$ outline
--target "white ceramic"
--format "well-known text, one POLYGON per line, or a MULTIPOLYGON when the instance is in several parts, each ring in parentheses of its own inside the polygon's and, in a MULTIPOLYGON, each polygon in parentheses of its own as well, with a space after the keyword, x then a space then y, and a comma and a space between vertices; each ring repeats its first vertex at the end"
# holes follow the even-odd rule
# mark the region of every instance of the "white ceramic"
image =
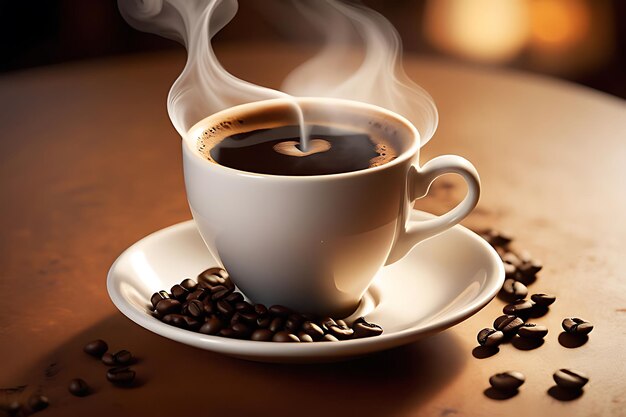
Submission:
POLYGON ((468 161, 458 156, 440 156, 419 167, 419 133, 405 118, 379 107, 354 101, 322 98, 297 98, 297 102, 308 124, 328 124, 368 133, 386 140, 399 152, 396 159, 384 165, 360 171, 320 176, 275 176, 240 171, 209 162, 199 149, 204 146, 204 151, 221 136, 238 129, 268 127, 290 123, 297 124, 292 100, 278 99, 244 104, 217 113, 196 124, 183 139, 184 176, 189 204, 199 230, 210 251, 229 273, 236 284, 255 302, 267 304, 282 304, 300 311, 339 316, 351 313, 381 267, 399 260, 418 243, 450 228, 463 219, 475 206, 479 198, 480 184, 476 170, 468 161), (417 221, 409 219, 413 201, 424 196, 432 182, 440 175, 453 172, 462 175, 468 184, 468 194, 458 206, 440 217, 417 221))
MULTIPOLYGON (((479 236, 459 225, 422 243, 401 260, 381 270, 364 296, 360 306, 350 319, 363 315, 384 328, 384 333, 379 337, 335 342, 293 343, 256 342, 205 335, 169 326, 151 316, 148 308, 150 296, 157 290, 167 289, 184 278, 193 277, 206 268, 217 264, 217 260, 208 252, 192 220, 163 229, 148 236, 129 247, 115 262, 108 273, 107 288, 112 301, 121 312, 137 324, 164 337, 203 349, 249 360, 272 362, 314 362, 342 360, 406 344, 441 331, 473 315, 490 301, 501 287, 504 280, 503 266, 496 252, 479 236)), ((411 220, 423 220, 433 216, 414 211, 411 220)))

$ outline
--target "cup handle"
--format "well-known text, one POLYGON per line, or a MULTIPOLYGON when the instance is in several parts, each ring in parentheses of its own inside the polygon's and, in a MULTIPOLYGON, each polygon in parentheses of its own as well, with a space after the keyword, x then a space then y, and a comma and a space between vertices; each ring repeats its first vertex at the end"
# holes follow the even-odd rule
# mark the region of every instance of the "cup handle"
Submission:
POLYGON ((473 165, 462 157, 454 155, 444 155, 435 158, 428 162, 421 168, 412 166, 408 173, 407 180, 407 194, 410 207, 415 200, 425 196, 434 180, 443 174, 454 173, 461 175, 465 180, 468 186, 468 191, 465 197, 455 208, 444 214, 432 219, 421 221, 408 221, 402 225, 393 247, 387 260, 386 265, 392 264, 402 258, 417 244, 448 229, 457 224, 467 216, 477 204, 480 194, 480 181, 478 173, 473 165))

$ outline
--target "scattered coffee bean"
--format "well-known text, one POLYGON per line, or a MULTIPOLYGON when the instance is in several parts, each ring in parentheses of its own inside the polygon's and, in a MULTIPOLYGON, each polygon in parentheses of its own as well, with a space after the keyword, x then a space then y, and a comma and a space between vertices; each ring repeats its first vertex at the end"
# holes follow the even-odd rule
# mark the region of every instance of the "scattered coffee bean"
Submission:
POLYGON ((251 336, 251 340, 256 341, 271 341, 274 335, 274 333, 267 329, 258 329, 253 332, 251 336))
POLYGON ((107 352, 101 357, 101 361, 107 366, 115 366, 116 364, 115 359, 112 353, 107 352))
POLYGON ((135 372, 128 367, 116 367, 108 370, 106 376, 108 381, 114 384, 119 385, 126 385, 130 383, 134 380, 136 375, 135 372))
POLYGON ((503 294, 512 299, 516 300, 525 298, 528 294, 528 290, 526 286, 522 283, 510 278, 505 280, 502 289, 503 294))
POLYGON ((300 342, 299 338, 294 334, 290 333, 287 331, 279 331, 273 336, 272 341, 275 342, 300 342))
POLYGON ((590 333, 593 329, 593 325, 585 320, 578 318, 567 318, 563 320, 562 325, 563 329, 568 333, 578 335, 586 335, 590 333))
POLYGON ((48 407, 49 403, 49 401, 47 397, 43 395, 39 394, 33 394, 28 398, 27 403, 28 407, 33 411, 35 412, 40 411, 48 407))
POLYGON ((205 334, 210 335, 214 335, 218 334, 223 327, 222 322, 217 317, 213 316, 206 321, 199 329, 199 332, 205 334))
POLYGON ((353 322, 354 336, 356 338, 365 338, 370 337, 377 336, 383 333, 383 328, 375 324, 367 322, 364 317, 360 317, 353 322))
POLYGON ((585 384, 590 380, 587 375, 579 371, 568 369, 560 369, 553 374, 553 378, 556 384, 563 389, 575 391, 582 389, 585 384))
POLYGON ((506 263, 503 263, 505 274, 505 278, 508 279, 514 279, 517 271, 517 269, 514 265, 504 262, 506 263))
POLYGON ((70 381, 68 388, 69 392, 73 395, 81 397, 88 395, 90 391, 89 385, 82 379, 76 378, 70 381))
POLYGON ((497 247, 506 247, 513 239, 506 233, 496 231, 489 229, 478 233, 491 245, 497 247))
POLYGON ((196 300, 190 300, 187 306, 187 310, 188 314, 196 318, 201 318, 204 314, 204 305, 202 301, 196 299, 196 300))
POLYGON ((536 339, 543 339, 548 333, 548 328, 541 325, 537 325, 533 323, 526 323, 518 329, 517 333, 520 337, 536 339))
POLYGON ((542 265, 539 261, 528 259, 527 261, 526 259, 518 266, 518 270, 522 276, 529 277, 533 277, 542 269, 542 265))
POLYGON ((86 344, 83 348, 84 352, 94 357, 101 358, 104 353, 108 351, 108 345, 104 340, 98 339, 86 344))
POLYGON ((520 318, 516 316, 512 315, 503 315, 495 319, 493 325, 495 329, 501 331, 505 334, 515 334, 522 325, 524 325, 524 321, 520 318))
POLYGON ((288 316, 291 312, 292 311, 288 308, 284 306, 280 305, 274 305, 269 308, 269 313, 276 316, 284 317, 288 316))
POLYGON ((535 304, 532 300, 518 300, 514 302, 506 305, 503 309, 503 313, 509 315, 515 315, 517 316, 530 314, 535 304))
POLYGON ((160 316, 164 316, 170 314, 177 313, 181 311, 182 305, 178 300, 167 298, 169 299, 164 299, 158 302, 156 307, 156 311, 160 316))
POLYGON ((522 373, 515 371, 509 371, 507 372, 499 373, 494 375, 489 378, 489 382, 492 387, 497 390, 505 392, 516 391, 525 381, 525 377, 522 373))
POLYGON ((168 298, 170 298, 168 293, 165 291, 159 291, 154 293, 151 297, 151 302, 153 309, 156 308, 157 303, 162 300, 168 298))
POLYGON ((119 351, 113 355, 114 360, 117 365, 128 365, 132 363, 134 359, 132 353, 127 350, 121 350, 119 351))
POLYGON ((174 298, 175 298, 180 301, 184 301, 189 293, 189 291, 181 285, 180 284, 176 284, 171 288, 170 292, 174 298))
POLYGON ((499 345, 504 337, 504 332, 500 331, 490 328, 485 328, 480 331, 477 336, 477 340, 480 345, 490 347, 499 345))
POLYGON ((506 252, 501 258, 503 262, 510 264, 516 267, 518 267, 521 263, 521 261, 515 253, 511 252, 506 252))
POLYGON ((185 279, 179 284, 184 288, 189 292, 192 292, 196 290, 198 284, 193 280, 189 278, 185 279))
POLYGON ((556 297, 553 295, 541 293, 538 293, 531 296, 531 300, 535 302, 536 304, 540 306, 547 307, 554 303, 556 301, 556 297))

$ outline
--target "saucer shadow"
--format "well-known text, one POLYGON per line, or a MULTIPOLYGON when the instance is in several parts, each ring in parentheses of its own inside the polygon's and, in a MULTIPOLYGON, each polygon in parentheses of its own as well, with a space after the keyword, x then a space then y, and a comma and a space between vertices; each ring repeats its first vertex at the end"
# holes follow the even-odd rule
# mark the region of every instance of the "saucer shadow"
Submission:
POLYGON ((328 404, 333 414, 365 417, 406 414, 407 410, 416 413, 465 366, 468 357, 453 333, 445 332, 406 346, 345 362, 303 365, 258 363, 235 359, 188 346, 163 338, 135 325, 120 314, 114 314, 55 347, 20 373, 13 385, 28 384, 25 388, 10 397, 23 403, 34 391, 40 391, 50 399, 50 405, 46 410, 46 416, 88 415, 92 417, 113 415, 121 417, 153 414, 164 415, 193 415, 205 408, 213 415, 267 415, 292 417, 296 409, 298 416, 319 416, 321 407, 306 404, 328 404), (99 360, 83 353, 82 348, 87 342, 99 338, 106 340, 111 351, 127 349, 142 359, 130 367, 137 373, 136 383, 127 388, 114 386, 106 380, 107 367, 99 360), (66 389, 70 379, 82 378, 91 386, 92 394, 82 398, 73 397, 66 389), (59 371, 47 377, 44 371, 55 363, 59 371))
POLYGON ((472 356, 478 359, 483 359, 491 357, 495 355, 499 352, 499 348, 496 346, 486 347, 488 346, 476 346, 472 351, 472 356))
POLYGON ((550 396, 560 401, 564 401, 564 402, 576 400, 582 396, 584 392, 583 390, 566 390, 554 384, 547 392, 550 396))
POLYGON ((565 332, 561 332, 558 337, 558 340, 561 346, 572 349, 573 348, 577 348, 585 344, 589 339, 588 335, 576 335, 565 332))
POLYGON ((517 336, 512 339, 511 343, 516 349, 526 351, 532 350, 536 349, 540 347, 545 343, 544 339, 540 339, 526 338, 517 336))
POLYGON ((493 388, 494 387, 489 387, 483 391, 484 395, 489 398, 495 400, 506 400, 512 398, 518 394, 520 390, 506 391, 500 391, 493 388))

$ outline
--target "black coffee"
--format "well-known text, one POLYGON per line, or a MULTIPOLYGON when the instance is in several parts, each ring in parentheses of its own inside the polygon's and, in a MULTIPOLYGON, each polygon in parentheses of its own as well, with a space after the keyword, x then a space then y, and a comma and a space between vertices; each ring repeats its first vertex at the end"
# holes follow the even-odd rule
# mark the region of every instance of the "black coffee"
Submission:
POLYGON ((310 144, 307 150, 314 153, 303 153, 299 147, 300 126, 284 126, 268 129, 260 129, 236 134, 226 137, 214 146, 209 152, 212 160, 221 165, 239 170, 264 174, 298 176, 335 174, 361 170, 384 164, 394 159, 397 153, 386 144, 376 143, 369 134, 345 131, 339 131, 335 128, 315 125, 310 127, 310 144))

